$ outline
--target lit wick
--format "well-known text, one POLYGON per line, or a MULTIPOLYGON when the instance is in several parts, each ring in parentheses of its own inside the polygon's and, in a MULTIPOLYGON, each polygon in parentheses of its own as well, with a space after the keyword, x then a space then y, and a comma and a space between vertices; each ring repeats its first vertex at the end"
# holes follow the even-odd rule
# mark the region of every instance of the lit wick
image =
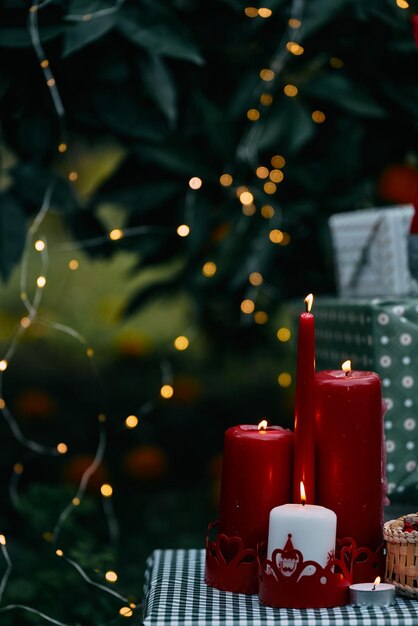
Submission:
POLYGON ((352 361, 348 360, 344 362, 341 367, 344 372, 347 377, 350 372, 351 372, 351 362, 352 361))
POLYGON ((300 495, 302 506, 305 506, 306 502, 306 494, 304 484, 302 480, 300 483, 300 495))
POLYGON ((258 431, 263 431, 267 429, 268 424, 267 420, 263 420, 259 422, 258 427, 258 431))
POLYGON ((312 294, 308 294, 304 300, 306 309, 306 312, 309 313, 311 312, 313 301, 313 294, 311 293, 312 294))
POLYGON ((379 577, 377 577, 374 582, 373 584, 372 591, 375 591, 377 586, 380 584, 381 580, 381 578, 379 577))

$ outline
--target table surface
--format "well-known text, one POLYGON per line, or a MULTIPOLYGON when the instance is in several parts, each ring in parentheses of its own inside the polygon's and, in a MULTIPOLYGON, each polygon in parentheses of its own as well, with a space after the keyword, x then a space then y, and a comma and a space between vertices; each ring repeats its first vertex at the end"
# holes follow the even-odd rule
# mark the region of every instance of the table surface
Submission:
POLYGON ((143 622, 145 626, 310 626, 418 626, 418 601, 399 598, 394 606, 372 608, 347 606, 329 609, 275 609, 259 605, 258 595, 246 595, 221 591, 207 586, 204 581, 205 550, 187 550, 155 550, 148 559, 145 577, 144 596, 144 617, 143 622))

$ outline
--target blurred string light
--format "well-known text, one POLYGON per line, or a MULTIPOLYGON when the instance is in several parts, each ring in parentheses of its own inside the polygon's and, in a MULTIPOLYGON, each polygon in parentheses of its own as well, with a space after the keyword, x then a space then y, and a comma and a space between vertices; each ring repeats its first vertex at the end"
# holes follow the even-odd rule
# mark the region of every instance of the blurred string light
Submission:
POLYGON ((111 543, 115 549, 118 547, 120 535, 119 525, 114 510, 112 494, 113 496, 113 487, 108 484, 103 484, 101 487, 102 500, 103 508, 108 527, 110 544, 111 543))
MULTIPOLYGON (((297 55, 303 54, 304 50, 300 43, 300 28, 302 24, 302 16, 304 8, 305 0, 292 0, 289 13, 290 17, 288 21, 286 29, 280 40, 277 48, 268 67, 262 68, 259 73, 261 84, 255 89, 254 94, 261 93, 259 96, 260 101, 263 106, 268 106, 273 102, 273 97, 271 91, 278 77, 280 77, 290 54, 297 55)), ((260 125, 255 123, 250 126, 244 133, 237 146, 236 153, 237 159, 252 164, 257 155, 254 152, 254 146, 258 145, 262 132, 260 125)), ((247 7, 245 10, 246 15, 253 18, 259 16, 262 9, 257 9, 253 7, 247 7)))
MULTIPOLYGON (((168 232, 166 228, 154 226, 139 226, 123 229, 115 228, 110 230, 106 235, 96 237, 87 239, 55 244, 51 246, 51 250, 66 251, 70 251, 76 249, 83 249, 102 245, 110 240, 114 242, 119 241, 128 237, 134 237, 151 234, 164 234, 168 232)), ((79 265, 78 261, 73 259, 69 263, 69 267, 73 270, 78 269, 79 265)))
MULTIPOLYGON (((26 244, 22 260, 21 283, 21 299, 29 314, 22 318, 12 345, 5 358, 0 361, 2 372, 6 370, 21 335, 35 320, 71 336, 86 347, 86 354, 92 364, 94 352, 80 333, 74 329, 57 322, 49 322, 36 317, 44 288, 47 282, 48 249, 45 240, 40 238, 35 241, 34 249, 41 254, 42 270, 36 281, 36 290, 32 303, 27 294, 27 276, 30 242, 48 211, 53 190, 52 184, 46 191, 42 207, 28 232, 26 244)), ((60 121, 61 136, 64 136, 64 124, 65 112, 55 80, 40 41, 38 19, 38 11, 50 4, 50 0, 35 0, 29 10, 28 27, 33 47, 40 64, 46 84, 49 88, 56 113, 60 121)), ((77 492, 59 516, 52 533, 44 533, 45 539, 56 545, 60 532, 71 513, 80 505, 90 478, 102 461, 106 445, 106 434, 104 429, 105 415, 100 415, 99 443, 94 459, 82 475, 77 492)), ((54 249, 62 251, 97 246, 109 241, 116 242, 127 237, 157 233, 166 233, 166 229, 158 227, 140 226, 126 229, 114 228, 105 235, 85 240, 54 245, 54 249)), ((0 385, 0 406, 17 439, 32 451, 57 455, 65 454, 68 449, 67 444, 60 442, 54 449, 48 449, 24 438, 1 396, 0 385)), ((105 483, 101 489, 104 512, 109 528, 110 542, 117 543, 119 536, 119 528, 114 514, 112 500, 113 488, 105 483)), ((191 223, 190 214, 195 208, 195 191, 204 184, 198 176, 189 180, 189 190, 186 194, 185 205, 187 222, 191 223)), ((125 0, 117 0, 113 6, 93 13, 81 15, 67 15, 64 19, 72 21, 86 21, 118 11, 125 0)), ((161 397, 170 398, 174 392, 172 381, 173 377, 169 362, 162 362, 161 367, 162 376, 161 397)), ((64 557, 80 574, 85 581, 126 602, 127 598, 91 580, 85 571, 74 560, 64 557)), ((13 502, 18 500, 17 485, 24 468, 23 463, 14 463, 10 489, 13 502)), ((30 607, 15 604, 0 608, 3 611, 20 608, 33 613, 52 623, 63 625, 63 623, 30 607)), ((183 335, 176 339, 176 349, 183 350, 189 346, 189 339, 183 335)), ((122 607, 119 613, 130 617, 137 606, 131 602, 128 607, 122 607)), ((189 224, 181 224, 177 230, 178 235, 184 237, 190 233, 189 224)), ((62 138, 57 147, 58 152, 62 154, 67 153, 68 147, 67 141, 62 138)), ((131 429, 139 423, 136 415, 126 419, 126 426, 131 429)), ((142 416, 152 409, 153 402, 149 401, 139 409, 142 416)), ((78 178, 78 172, 71 168, 67 178, 74 183, 78 178)), ((79 265, 78 259, 71 259, 68 264, 69 270, 77 270, 79 265)), ((7 569, 0 590, 6 586, 8 576, 7 569)), ((226 186, 232 183, 232 177, 222 179, 226 186)), ((57 555, 63 557, 63 550, 57 549, 57 555)), ((107 581, 112 582, 116 581, 108 576, 107 581)))
POLYGON ((227 187, 231 186, 233 182, 233 178, 230 174, 226 173, 221 175, 219 181, 222 186, 227 187))
POLYGON ((190 233, 190 227, 186 224, 182 224, 177 227, 177 234, 181 237, 187 237, 190 233))
MULTIPOLYGON (((35 0, 29 11, 29 29, 33 46, 37 56, 57 114, 61 122, 65 119, 65 111, 50 66, 40 42, 37 14, 39 10, 50 4, 50 0, 35 0)), ((101 423, 99 443, 94 460, 83 474, 76 494, 60 515, 51 537, 54 546, 67 518, 80 504, 90 477, 96 470, 103 456, 106 442, 105 432, 103 426, 104 419, 98 419, 101 423)), ((55 245, 53 249, 68 250, 76 248, 85 248, 102 244, 110 240, 115 242, 128 237, 166 231, 165 229, 141 226, 122 230, 117 228, 110 230, 108 234, 86 240, 55 245)), ((46 268, 38 277, 34 300, 32 304, 27 296, 26 284, 21 290, 21 298, 29 314, 21 320, 20 327, 23 331, 31 325, 37 314, 43 288, 46 284, 46 268)), ((189 189, 186 195, 186 223, 177 227, 177 234, 182 237, 188 237, 192 223, 189 214, 195 206, 196 196, 194 192, 202 186, 202 181, 198 176, 189 180, 189 189)), ((161 365, 162 375, 161 396, 167 399, 172 397, 174 393, 172 370, 168 362, 161 365)), ((96 12, 82 15, 67 15, 64 19, 72 21, 87 21, 119 10, 125 0, 117 0, 113 6, 96 12)), ((255 301, 247 297, 241 304, 241 309, 244 314, 254 313, 255 323, 262 324, 267 323, 268 315, 263 311, 255 311, 255 301)), ((274 169, 263 178, 271 178, 264 185, 265 192, 272 195, 276 190, 276 184, 284 179, 282 173, 277 174, 277 170, 284 165, 284 158, 282 166, 272 163, 274 169)), ((275 57, 271 66, 260 71, 260 77, 263 83, 274 83, 281 68, 275 57)), ((253 194, 245 188, 239 196, 244 214, 251 215, 256 211, 253 194)), ((75 330, 58 323, 48 323, 49 326, 67 333, 85 345, 87 341, 75 330)), ((109 593, 109 589, 92 581, 84 571, 76 562, 64 557, 80 574, 89 583, 100 588, 109 593)), ((20 607, 37 614, 50 622, 58 624, 62 623, 31 608, 20 605, 10 605, 0 610, 7 610, 20 607)), ((48 260, 46 242, 40 239, 35 242, 35 249, 41 253, 45 268, 48 260)), ((217 267, 213 261, 207 261, 202 268, 203 276, 210 277, 216 273, 217 267)), ((181 335, 175 340, 174 348, 181 351, 189 346, 189 338, 181 335)), ((262 275, 258 272, 251 272, 249 276, 250 285, 258 287, 263 283, 262 275)), ((265 204, 261 209, 262 216, 270 220, 275 214, 275 208, 265 204)), ((220 176, 220 184, 226 188, 233 184, 232 174, 226 173, 220 176)), ((260 101, 263 106, 269 106, 274 99, 268 91, 264 91, 260 97, 260 101)), ((137 416, 128 416, 125 421, 126 428, 135 428, 139 422, 137 416)), ((302 0, 293 0, 291 15, 301 14, 302 0)), ((104 494, 102 485, 103 505, 105 510, 111 502, 112 491, 106 490, 104 494)), ((251 108, 248 112, 248 120, 257 121, 260 117, 260 110, 251 108)), ((297 55, 303 53, 303 48, 293 40, 290 52, 297 55)), ((272 13, 270 9, 261 8, 256 10, 259 17, 268 18, 272 13)), ((62 442, 54 449, 54 455, 66 453, 66 444, 62 442)), ((134 604, 120 608, 120 613, 126 616, 131 615, 134 604)), ((57 148, 60 153, 65 153, 69 150, 66 141, 61 140, 57 148)), ((153 402, 149 401, 137 412, 142 415, 152 408, 153 402)), ((23 470, 23 464, 14 464, 14 476, 19 477, 23 470)), ((111 511, 107 509, 106 516, 110 528, 115 520, 111 511)), ((289 20, 289 28, 300 28, 295 23, 300 21, 296 16, 289 20)), ((72 168, 68 175, 69 180, 73 182, 78 178, 77 172, 72 168)), ((79 266, 77 259, 72 259, 68 265, 71 270, 76 270, 79 266)), ((90 359, 95 354, 88 346, 85 352, 90 359)), ((1 362, 6 371, 9 360, 5 357, 1 362)), ((53 188, 48 188, 49 200, 45 203, 47 208, 53 188)), ((119 594, 113 594, 125 602, 128 600, 119 594)), ((57 555, 63 556, 62 550, 57 549, 57 555)), ((41 452, 41 447, 37 447, 36 452, 41 452)), ((22 276, 26 276, 26 272, 22 272, 22 276)), ((114 529, 113 536, 118 533, 114 529)))
POLYGON ((12 504, 16 507, 19 503, 19 484, 21 477, 25 470, 27 463, 34 457, 34 453, 31 451, 27 451, 21 459, 20 461, 14 463, 11 473, 8 485, 9 485, 9 493, 12 504))
POLYGON ((163 360, 160 364, 161 373, 162 379, 162 385, 160 391, 161 396, 166 399, 168 399, 172 397, 174 393, 173 382, 173 373, 171 365, 168 360, 163 360))
POLYGON ((65 116, 65 111, 58 88, 50 67, 50 63, 46 56, 45 52, 41 43, 40 38, 38 19, 38 11, 51 3, 47 0, 43 2, 39 2, 39 0, 35 0, 29 9, 28 18, 28 28, 32 46, 38 59, 45 80, 50 92, 55 111, 61 121, 65 116))
POLYGON ((246 16, 252 18, 258 17, 258 16, 262 18, 267 18, 271 16, 273 11, 269 8, 265 7, 259 8, 253 7, 246 7, 244 10, 246 16))
POLYGON ((52 544, 56 545, 60 532, 67 519, 73 512, 75 507, 79 506, 84 495, 89 481, 91 477, 96 471, 102 462, 106 446, 106 433, 103 424, 106 422, 102 413, 98 418, 99 424, 99 441, 95 456, 92 461, 83 473, 76 493, 64 509, 59 516, 52 533, 52 544))
POLYGON ((289 328, 285 327, 281 327, 277 332, 277 337, 279 341, 283 342, 287 342, 291 337, 291 332, 289 328))
MULTIPOLYGON (((25 246, 21 264, 20 281, 20 294, 21 300, 28 312, 28 316, 23 317, 16 327, 5 355, 0 361, 0 410, 16 440, 27 449, 39 454, 56 456, 60 454, 56 447, 45 446, 26 437, 21 430, 3 395, 3 379, 10 362, 14 356, 21 338, 37 317, 42 295, 42 290, 46 282, 46 278, 42 275, 37 278, 33 302, 29 297, 27 291, 28 254, 32 243, 32 238, 41 224, 47 212, 52 192, 51 185, 47 190, 40 210, 27 231, 25 246)), ((45 274, 47 267, 48 257, 46 245, 44 245, 39 252, 41 256, 42 270, 45 274)))
MULTIPOLYGON (((61 130, 61 134, 64 135, 65 131, 64 121, 65 117, 65 109, 53 74, 50 66, 50 62, 46 55, 40 39, 38 16, 39 12, 50 4, 54 0, 33 0, 28 12, 28 29, 32 45, 44 77, 45 82, 50 92, 55 111, 60 121, 61 130)), ((81 22, 85 22, 118 12, 126 0, 116 0, 112 6, 89 13, 81 14, 68 14, 64 17, 66 21, 81 22)), ((67 152, 68 146, 65 140, 61 140, 57 147, 58 152, 63 153, 67 152)), ((75 181, 78 177, 78 173, 73 171, 69 173, 69 179, 75 181)))
POLYGON ((128 598, 119 593, 113 589, 95 581, 91 579, 85 571, 77 562, 70 558, 66 556, 62 549, 57 549, 55 552, 58 557, 63 559, 74 568, 87 583, 92 586, 106 593, 115 597, 123 602, 129 602, 128 598))
MULTIPOLYGON (((4 534, 0 534, 0 546, 3 557, 6 563, 6 569, 2 577, 0 584, 0 603, 1 603, 6 586, 13 568, 13 564, 8 552, 6 538, 4 534)), ((20 609, 33 614, 44 619, 45 620, 58 626, 72 626, 68 624, 55 619, 50 616, 43 613, 32 607, 21 604, 8 604, 8 605, 0 607, 0 612, 7 612, 13 610, 20 609)))
POLYGON ((283 372, 278 375, 278 383, 280 387, 286 388, 290 386, 292 382, 292 379, 290 374, 286 372, 283 372))
MULTIPOLYGON (((24 470, 24 464, 33 453, 57 456, 67 453, 68 447, 65 442, 59 442, 53 449, 28 439, 24 436, 2 396, 3 377, 25 331, 36 321, 47 325, 72 336, 85 346, 87 341, 74 329, 59 323, 48 322, 38 317, 38 311, 41 300, 41 294, 47 282, 46 278, 48 257, 48 248, 45 239, 37 239, 33 245, 32 241, 48 211, 53 188, 50 184, 46 191, 41 208, 28 229, 20 270, 20 296, 28 314, 21 319, 15 330, 9 347, 4 358, 0 360, 0 409, 17 441, 29 450, 24 461, 14 464, 9 486, 10 499, 14 504, 18 504, 18 483, 24 470), (28 279, 29 253, 32 247, 41 255, 42 273, 36 280, 35 292, 32 301, 28 294, 28 279)), ((95 457, 82 475, 77 492, 59 516, 52 533, 44 533, 45 538, 56 544, 60 531, 71 513, 80 505, 90 479, 102 461, 106 445, 106 434, 104 428, 105 416, 100 413, 99 418, 99 442, 95 457)), ((108 524, 110 540, 114 543, 118 542, 119 529, 109 497, 105 497, 104 512, 108 524)), ((20 609, 34 614, 49 622, 62 626, 69 626, 31 607, 21 604, 10 604, 0 608, 0 612, 20 609)), ((0 583, 0 601, 8 581, 12 566, 7 550, 4 535, 0 535, 0 543, 7 566, 0 583)), ((109 589, 93 582, 75 561, 67 559, 79 572, 85 580, 109 593, 109 589)), ((91 347, 87 347, 86 353, 91 363, 94 352, 91 347)), ((125 603, 127 599, 120 594, 112 593, 125 603)))
POLYGON ((217 270, 217 266, 215 262, 211 261, 206 261, 208 262, 205 262, 202 268, 202 274, 206 277, 212 277, 216 274, 217 270))

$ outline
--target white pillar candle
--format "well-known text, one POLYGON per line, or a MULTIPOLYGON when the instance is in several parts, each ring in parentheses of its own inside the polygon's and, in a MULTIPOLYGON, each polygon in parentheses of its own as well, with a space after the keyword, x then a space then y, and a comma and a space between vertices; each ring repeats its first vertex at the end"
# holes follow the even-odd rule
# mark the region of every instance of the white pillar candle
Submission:
POLYGON ((322 567, 326 566, 329 560, 335 556, 336 531, 336 514, 331 510, 321 506, 302 504, 287 504, 273 508, 270 514, 267 555, 270 560, 274 549, 282 549, 284 553, 279 553, 277 563, 284 574, 292 575, 292 562, 285 563, 285 568, 280 567, 281 561, 286 560, 286 552, 289 548, 289 538, 293 545, 293 549, 301 552, 303 556, 303 561, 314 561, 322 567))

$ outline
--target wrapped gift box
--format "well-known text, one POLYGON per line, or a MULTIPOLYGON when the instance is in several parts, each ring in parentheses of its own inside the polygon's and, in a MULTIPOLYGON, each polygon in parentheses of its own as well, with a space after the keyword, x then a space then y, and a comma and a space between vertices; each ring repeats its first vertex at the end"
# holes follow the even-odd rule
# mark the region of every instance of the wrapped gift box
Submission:
POLYGON ((336 271, 339 294, 344 297, 357 296, 371 297, 376 296, 401 296, 418 293, 418 285, 410 273, 408 265, 408 238, 411 221, 414 211, 411 204, 386 208, 361 210, 336 214, 330 217, 329 223, 336 259, 336 271))
MULTIPOLYGON (((353 299, 323 298, 317 297, 314 302, 316 334, 316 369, 338 369, 346 359, 351 359, 353 369, 376 371, 381 377, 383 394, 387 407, 385 418, 385 429, 387 453, 387 476, 390 498, 393 502, 406 496, 418 501, 418 471, 417 467, 418 453, 418 298, 392 299, 353 299)), ((299 302, 292 307, 293 334, 293 347, 296 347, 297 322, 301 307, 299 302)))

